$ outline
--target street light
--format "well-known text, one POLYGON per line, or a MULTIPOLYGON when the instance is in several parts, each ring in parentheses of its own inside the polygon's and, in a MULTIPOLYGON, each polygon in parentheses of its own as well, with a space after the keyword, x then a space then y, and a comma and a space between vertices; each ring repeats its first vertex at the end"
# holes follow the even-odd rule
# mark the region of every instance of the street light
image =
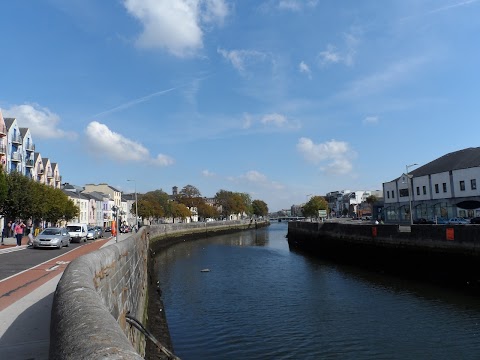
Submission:
POLYGON ((135 230, 138 231, 138 206, 137 193, 136 184, 136 180, 126 180, 129 182, 134 182, 135 190, 135 216, 136 214, 135 223, 135 230))
POLYGON ((406 171, 407 183, 409 200, 409 204, 410 220, 410 225, 414 224, 413 223, 412 203, 411 190, 409 172, 409 168, 415 166, 419 165, 415 163, 416 164, 406 165, 406 171))

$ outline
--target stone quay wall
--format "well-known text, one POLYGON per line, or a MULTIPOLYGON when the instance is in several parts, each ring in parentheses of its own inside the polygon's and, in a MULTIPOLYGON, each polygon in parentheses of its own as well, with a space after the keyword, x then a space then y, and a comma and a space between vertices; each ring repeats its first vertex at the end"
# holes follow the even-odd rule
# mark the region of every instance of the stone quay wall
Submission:
MULTIPOLYGON (((206 237, 222 233, 251 229, 268 225, 268 222, 256 222, 248 220, 203 223, 175 224, 165 224, 145 226, 136 233, 124 240, 78 258, 71 262, 65 270, 57 286, 54 296, 51 319, 49 359, 143 359, 149 351, 159 352, 157 348, 148 351, 147 346, 153 347, 152 343, 146 340, 142 333, 130 325, 125 318, 127 314, 137 319, 148 328, 152 323, 149 318, 153 319, 157 314, 158 307, 150 305, 149 301, 156 298, 155 279, 152 271, 155 258, 153 249, 160 249, 175 243, 198 237, 206 237)), ((169 339, 169 334, 157 334, 151 331, 157 338, 169 339)))
POLYGON ((328 222, 323 223, 307 222, 290 222, 288 229, 288 241, 291 249, 300 251, 308 255, 320 256, 335 261, 351 263, 379 271, 390 271, 396 274, 402 274, 417 278, 432 280, 437 283, 456 285, 467 284, 469 288, 480 290, 480 268, 478 264, 480 260, 480 226, 474 225, 414 225, 406 229, 400 225, 347 224, 328 222))

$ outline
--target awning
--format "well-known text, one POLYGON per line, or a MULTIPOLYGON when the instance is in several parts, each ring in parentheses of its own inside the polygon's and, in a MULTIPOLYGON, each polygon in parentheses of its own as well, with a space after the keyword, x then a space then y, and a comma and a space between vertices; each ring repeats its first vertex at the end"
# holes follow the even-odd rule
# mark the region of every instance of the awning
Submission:
POLYGON ((480 208, 480 201, 474 200, 466 200, 468 201, 463 201, 456 204, 457 207, 468 210, 480 208))

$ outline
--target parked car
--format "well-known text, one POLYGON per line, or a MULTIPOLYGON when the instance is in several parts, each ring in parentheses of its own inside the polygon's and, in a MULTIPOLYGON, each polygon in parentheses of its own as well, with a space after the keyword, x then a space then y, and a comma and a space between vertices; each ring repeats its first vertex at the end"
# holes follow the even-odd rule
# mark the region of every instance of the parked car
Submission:
POLYGON ((97 232, 97 237, 99 238, 103 238, 104 234, 103 233, 103 228, 100 226, 96 226, 95 228, 97 232))
POLYGON ((89 227, 87 231, 86 239, 89 240, 94 240, 98 238, 98 233, 94 227, 89 227))
POLYGON ((473 224, 480 224, 480 217, 475 217, 471 219, 470 218, 470 223, 473 224))
POLYGON ((463 224, 469 224, 469 221, 463 218, 460 218, 456 217, 448 220, 448 223, 453 225, 454 224, 458 225, 463 224))
POLYGON ((105 232, 111 232, 111 227, 105 227, 104 233, 105 232))
POLYGON ((55 248, 59 249, 64 246, 68 247, 70 243, 70 235, 66 228, 49 227, 45 229, 39 234, 37 236, 33 241, 33 248, 55 248))
POLYGON ((437 217, 436 220, 436 224, 448 224, 448 219, 440 217, 437 217))
POLYGON ((425 218, 418 218, 413 221, 413 224, 435 224, 435 221, 434 220, 430 220, 425 218))

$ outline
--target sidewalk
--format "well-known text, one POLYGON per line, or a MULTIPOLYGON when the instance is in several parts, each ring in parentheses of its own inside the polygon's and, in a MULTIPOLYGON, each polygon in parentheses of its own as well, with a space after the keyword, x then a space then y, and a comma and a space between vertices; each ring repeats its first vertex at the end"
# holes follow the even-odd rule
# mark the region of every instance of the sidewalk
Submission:
MULTIPOLYGON (((53 299, 53 294, 67 264, 75 258, 84 254, 109 245, 115 242, 115 237, 102 239, 77 248, 61 256, 60 273, 52 274, 52 278, 38 286, 39 280, 27 280, 31 273, 38 273, 39 269, 51 267, 52 263, 59 263, 58 257, 49 262, 42 264, 6 279, 0 281, 0 295, 10 291, 17 291, 21 297, 4 308, 0 302, 0 323, 0 357, 11 360, 48 360, 48 356, 50 336, 50 318, 53 299), (13 286, 15 290, 8 290, 13 286)), ((4 244, 0 249, 25 250, 27 238, 25 237, 21 247, 17 248, 15 238, 4 238, 4 244)), ((118 240, 121 241, 127 238, 130 234, 119 234, 118 240)))

